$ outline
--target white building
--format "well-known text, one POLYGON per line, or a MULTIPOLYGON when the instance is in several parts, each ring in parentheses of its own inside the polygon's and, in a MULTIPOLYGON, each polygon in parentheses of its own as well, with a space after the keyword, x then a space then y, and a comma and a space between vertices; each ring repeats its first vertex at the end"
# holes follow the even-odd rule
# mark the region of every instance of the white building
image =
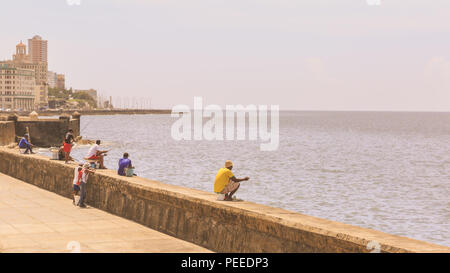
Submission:
POLYGON ((14 67, 9 64, 0 64, 0 106, 3 110, 10 109, 33 110, 35 107, 35 71, 31 69, 26 69, 14 67))

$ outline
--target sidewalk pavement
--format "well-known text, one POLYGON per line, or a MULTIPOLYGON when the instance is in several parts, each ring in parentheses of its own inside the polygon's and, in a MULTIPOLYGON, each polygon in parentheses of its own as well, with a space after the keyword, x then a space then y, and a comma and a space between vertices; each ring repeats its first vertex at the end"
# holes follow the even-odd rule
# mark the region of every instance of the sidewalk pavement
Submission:
POLYGON ((0 173, 0 252, 25 252, 29 253, 46 252, 137 252, 171 253, 176 252, 212 252, 207 249, 151 229, 142 225, 91 207, 84 209, 73 205, 72 200, 0 173))

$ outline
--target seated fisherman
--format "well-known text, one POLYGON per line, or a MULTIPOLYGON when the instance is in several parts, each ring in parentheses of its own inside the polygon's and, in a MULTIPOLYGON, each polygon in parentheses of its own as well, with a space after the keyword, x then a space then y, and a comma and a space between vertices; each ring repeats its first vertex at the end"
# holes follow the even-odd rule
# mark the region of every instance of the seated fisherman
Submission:
POLYGON ((30 143, 29 142, 29 135, 27 134, 25 134, 23 138, 20 141, 18 145, 20 149, 26 149, 24 153, 26 154, 31 153, 31 154, 35 154, 32 150, 33 145, 30 143))
POLYGON ((249 176, 241 179, 236 178, 232 172, 233 164, 229 159, 225 163, 225 167, 220 169, 217 174, 215 179, 214 186, 214 193, 225 195, 223 200, 228 201, 232 201, 232 195, 237 191, 240 186, 240 182, 249 180, 249 176))
POLYGON ((118 175, 124 176, 126 175, 125 170, 125 168, 133 168, 131 161, 128 157, 129 157, 129 155, 128 153, 124 153, 123 156, 123 158, 119 159, 119 164, 118 175))
POLYGON ((94 160, 99 161, 100 165, 99 169, 106 169, 106 167, 104 165, 104 154, 108 152, 107 150, 103 151, 98 149, 101 143, 101 141, 97 139, 96 144, 94 144, 89 150, 87 156, 86 155, 87 160, 94 160))

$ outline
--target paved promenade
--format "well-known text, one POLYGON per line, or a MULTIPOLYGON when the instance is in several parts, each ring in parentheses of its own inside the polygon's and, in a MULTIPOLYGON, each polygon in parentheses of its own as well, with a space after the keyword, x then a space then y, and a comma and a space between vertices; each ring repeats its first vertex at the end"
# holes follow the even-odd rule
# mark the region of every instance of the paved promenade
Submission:
POLYGON ((196 245, 156 231, 136 223, 91 207, 84 209, 74 206, 71 200, 0 173, 0 252, 127 252, 211 252, 206 249, 196 245))

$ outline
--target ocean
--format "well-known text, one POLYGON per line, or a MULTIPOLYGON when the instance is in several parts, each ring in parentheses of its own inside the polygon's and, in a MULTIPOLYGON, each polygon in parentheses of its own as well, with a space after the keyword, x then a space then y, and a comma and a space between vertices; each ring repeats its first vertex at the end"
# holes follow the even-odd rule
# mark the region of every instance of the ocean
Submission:
MULTIPOLYGON (((117 168, 118 160, 124 152, 128 152, 139 176, 172 184, 212 192, 215 175, 227 159, 234 161, 233 173, 238 177, 250 176, 250 180, 243 182, 236 196, 244 200, 281 208, 309 215, 444 245, 450 246, 450 113, 376 112, 293 112, 280 112, 279 147, 274 151, 260 151, 260 141, 240 140, 216 141, 174 140, 171 135, 172 124, 178 119, 167 115, 137 115, 81 116, 81 135, 86 139, 101 139, 105 150, 112 149, 105 158, 105 165, 111 169, 117 168)), ((76 146, 71 154, 78 160, 82 160, 89 146, 76 146)))

